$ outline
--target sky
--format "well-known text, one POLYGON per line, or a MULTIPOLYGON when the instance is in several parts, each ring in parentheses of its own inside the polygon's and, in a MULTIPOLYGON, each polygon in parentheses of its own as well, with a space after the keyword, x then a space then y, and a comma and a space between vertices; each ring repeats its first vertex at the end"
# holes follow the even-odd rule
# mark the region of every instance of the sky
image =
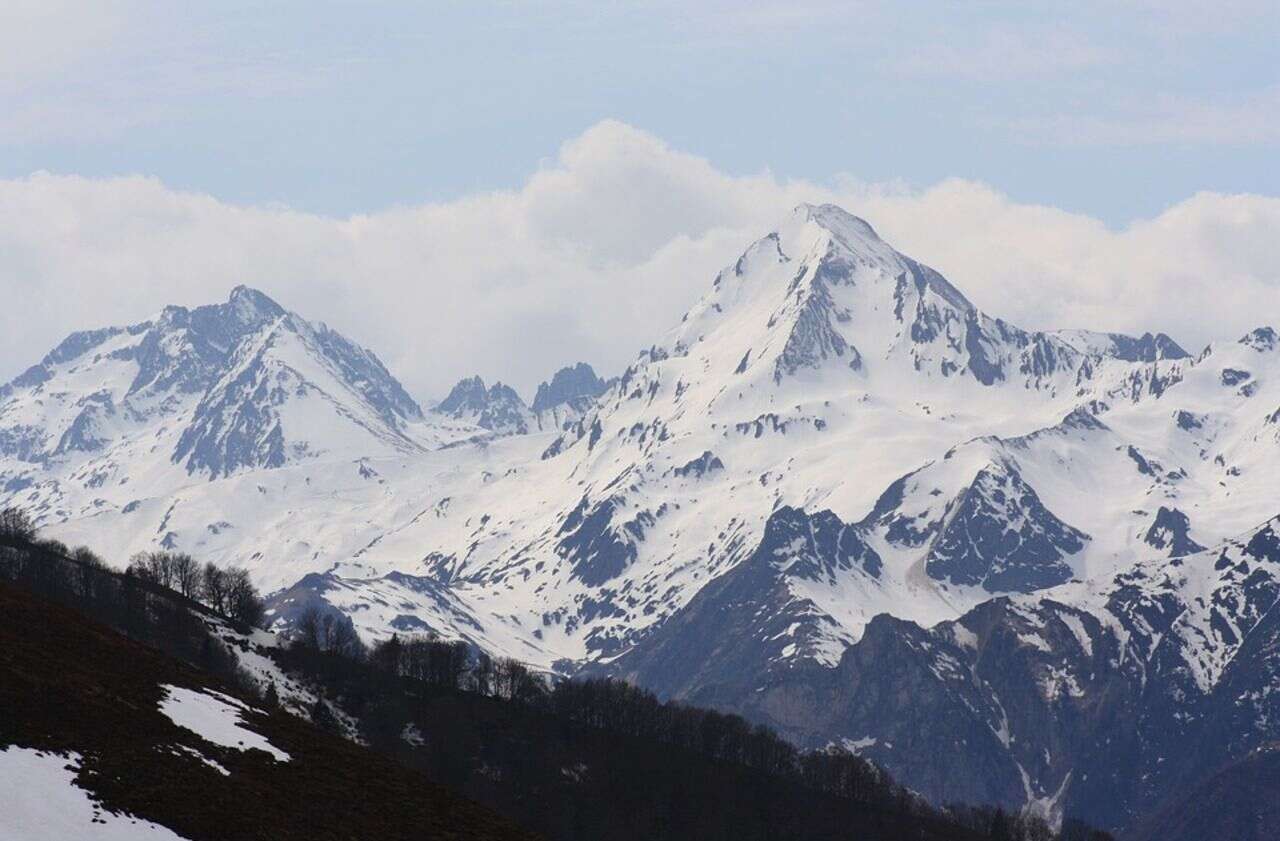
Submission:
POLYGON ((373 348, 419 399, 439 398, 457 378, 473 373, 514 384, 526 397, 559 366, 583 359, 612 374, 664 334, 725 265, 799 201, 834 201, 867 218, 893 246, 940 269, 981 307, 1024 326, 1167 331, 1192 349, 1280 317, 1280 3, 1253 0, 1041 3, 721 2, 361 3, 0 0, 0 296, 19 305, 0 308, 0 382, 18 374, 72 330, 145 319, 165 305, 217 302, 243 282, 373 348))

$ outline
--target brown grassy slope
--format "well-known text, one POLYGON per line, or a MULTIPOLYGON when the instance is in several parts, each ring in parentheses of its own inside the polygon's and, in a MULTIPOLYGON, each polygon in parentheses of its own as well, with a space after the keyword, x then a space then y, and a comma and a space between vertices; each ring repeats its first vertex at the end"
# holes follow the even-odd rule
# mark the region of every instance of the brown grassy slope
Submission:
POLYGON ((477 839, 525 839, 534 837, 489 811, 372 752, 282 713, 253 715, 248 725, 291 756, 291 762, 277 762, 261 750, 239 751, 212 744, 176 725, 158 711, 163 683, 235 693, 206 674, 22 590, 0 582, 0 747, 11 745, 57 751, 76 751, 85 757, 77 782, 95 795, 107 809, 124 811, 165 825, 193 841, 232 839, 477 839), (232 772, 226 777, 196 757, 175 749, 178 744, 192 747, 232 772))

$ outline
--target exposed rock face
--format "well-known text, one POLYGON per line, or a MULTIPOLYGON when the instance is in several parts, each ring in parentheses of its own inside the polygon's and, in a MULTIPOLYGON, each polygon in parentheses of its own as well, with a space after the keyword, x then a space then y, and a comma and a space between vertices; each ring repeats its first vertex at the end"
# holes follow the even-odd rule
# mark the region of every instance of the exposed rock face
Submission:
POLYGON ((607 381, 599 378, 589 364, 580 362, 575 365, 563 368, 556 372, 550 381, 540 384, 530 409, 536 414, 541 414, 557 407, 566 405, 579 412, 584 412, 608 387, 607 381))
POLYGON ((434 408, 435 412, 453 419, 469 422, 499 435, 522 435, 533 431, 565 428, 581 418, 610 386, 611 382, 600 379, 588 363, 579 363, 558 371, 549 382, 544 382, 539 386, 532 406, 527 406, 512 387, 499 382, 487 387, 480 376, 473 376, 459 381, 445 398, 434 408))
POLYGON ((1260 327, 1247 334, 1239 340, 1240 344, 1247 346, 1259 352, 1269 352, 1275 350, 1280 344, 1280 336, 1272 327, 1260 327))
POLYGON ((448 396, 435 407, 434 411, 458 420, 471 421, 481 428, 502 434, 524 434, 529 431, 530 423, 529 411, 514 389, 499 382, 487 388, 479 375, 460 380, 453 388, 448 396))
POLYGON ((740 711, 812 747, 843 740, 934 801, 998 802, 1017 808, 1029 803, 1053 817, 1068 814, 1120 829, 1224 763, 1280 738, 1280 700, 1272 690, 1280 678, 1280 539, 1275 521, 1237 541, 1172 562, 1154 560, 1114 579, 1102 610, 1074 607, 1052 596, 998 598, 931 629, 885 615, 876 617, 831 670, 810 661, 784 665, 779 643, 802 644, 786 627, 813 610, 791 598, 783 575, 766 552, 810 528, 800 512, 782 511, 771 520, 767 545, 731 573, 713 582, 649 639, 610 666, 615 672, 688 700, 740 711))
POLYGON ((724 469, 724 463, 710 451, 704 451, 702 455, 682 465, 671 469, 672 475, 682 478, 700 478, 715 471, 724 469))
POLYGON ((1070 579, 1072 572, 1066 558, 1081 551, 1089 537, 1061 521, 1046 509, 1033 489, 1022 480, 1018 473, 1002 465, 994 465, 980 471, 969 488, 955 501, 928 553, 925 570, 932 577, 966 585, 979 585, 990 592, 1030 592, 1062 583, 1070 579))
POLYGON ((1156 549, 1167 550, 1170 557, 1178 557, 1201 551, 1205 548, 1189 537, 1190 521, 1186 514, 1177 509, 1161 506, 1144 538, 1145 542, 1156 549))
POLYGON ((823 626, 830 622, 805 591, 805 584, 825 584, 847 576, 872 581, 881 573, 882 559, 863 540, 855 527, 844 523, 828 510, 809 515, 798 509, 783 506, 769 518, 762 542, 744 561, 703 588, 690 603, 635 648, 609 666, 609 670, 659 692, 664 697, 696 697, 703 703, 730 704, 778 670, 786 671, 794 659, 817 656, 828 645, 823 626))
POLYGON ((1115 344, 1114 356, 1130 361, 1154 362, 1160 360, 1168 360, 1189 358, 1190 354, 1164 333, 1152 334, 1148 332, 1137 338, 1114 334, 1108 334, 1115 344))

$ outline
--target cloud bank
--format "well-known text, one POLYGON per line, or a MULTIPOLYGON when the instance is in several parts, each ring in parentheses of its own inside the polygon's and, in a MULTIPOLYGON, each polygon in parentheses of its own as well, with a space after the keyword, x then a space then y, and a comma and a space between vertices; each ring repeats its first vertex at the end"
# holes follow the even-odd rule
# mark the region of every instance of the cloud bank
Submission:
POLYGON ((458 377, 474 373, 512 383, 526 396, 559 366, 583 359, 614 373, 671 327, 720 270, 800 201, 835 202, 864 217, 896 248, 939 269, 986 311, 1029 328, 1075 327, 1134 332, 1164 329, 1193 350, 1213 339, 1233 338, 1268 320, 1280 322, 1280 198, 1251 195, 1195 194, 1157 215, 1115 231, 1089 216, 1018 202, 981 183, 950 179, 923 189, 864 183, 838 173, 826 184, 780 180, 769 173, 734 175, 626 124, 605 120, 568 142, 517 189, 336 219, 272 206, 239 206, 202 194, 177 191, 148 176, 97 179, 40 173, 0 184, 0 381, 16 375, 72 330, 142 320, 169 303, 194 305, 220 300, 239 282, 259 287, 307 318, 323 320, 375 350, 419 399, 439 398, 458 377))

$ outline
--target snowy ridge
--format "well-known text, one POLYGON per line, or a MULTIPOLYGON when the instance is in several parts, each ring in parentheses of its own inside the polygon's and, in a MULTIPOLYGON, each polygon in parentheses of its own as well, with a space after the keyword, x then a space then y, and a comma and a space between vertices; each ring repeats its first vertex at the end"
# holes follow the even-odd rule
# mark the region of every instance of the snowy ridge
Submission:
MULTIPOLYGON (((166 395, 173 421, 143 417, 146 436, 111 457, 3 471, 10 498, 30 506, 69 541, 119 519, 127 551, 159 543, 250 566, 268 589, 288 587, 310 573, 332 574, 370 588, 393 571, 439 582, 454 602, 457 627, 419 602, 420 622, 500 651, 518 649, 544 667, 619 653, 688 602, 699 589, 751 555, 778 506, 830 511, 881 556, 886 570, 872 582, 796 583, 820 614, 827 662, 880 611, 930 623, 950 618, 995 593, 1025 591, 1115 572, 1141 557, 1161 506, 1187 515, 1186 540, 1206 546, 1272 513, 1237 508, 1225 522, 1198 513, 1217 497, 1228 454, 1208 449, 1207 435, 1220 441, 1246 399, 1237 391, 1261 388, 1261 371, 1223 395, 1220 373, 1204 374, 1222 354, 1271 354, 1239 343, 1192 361, 1167 337, 1027 332, 980 312, 940 275, 891 249, 866 223, 831 206, 802 206, 722 273, 676 329, 610 385, 575 367, 561 372, 539 392, 537 415, 508 387, 466 379, 425 418, 369 354, 244 289, 189 324, 219 324, 208 353, 173 352, 166 358, 223 361, 188 375, 185 403, 166 395), (1102 476, 1117 504, 1092 505, 1102 476), (147 451, 172 449, 176 465, 141 456, 147 451)), ((70 380, 59 359, 84 360, 80 343, 134 341, 154 326, 96 333, 47 359, 48 372, 70 380)), ((87 402, 81 439, 110 440, 103 397, 87 402)), ((11 389, 0 419, 31 405, 31 390, 11 389)), ((71 427, 42 417, 31 428, 71 427)), ((392 628, 369 622, 369 636, 392 628)))

